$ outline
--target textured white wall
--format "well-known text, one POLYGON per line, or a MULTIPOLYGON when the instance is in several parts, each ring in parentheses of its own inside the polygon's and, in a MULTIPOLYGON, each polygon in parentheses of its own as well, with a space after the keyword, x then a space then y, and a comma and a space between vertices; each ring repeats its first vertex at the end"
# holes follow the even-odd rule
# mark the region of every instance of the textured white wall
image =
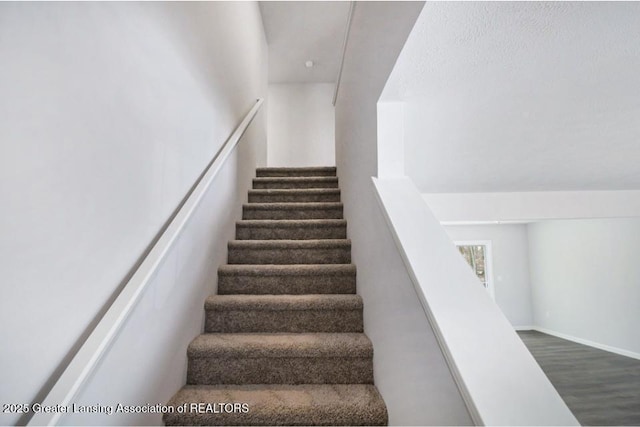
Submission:
POLYGON ((345 60, 343 76, 336 105, 336 158, 349 235, 353 242, 352 258, 358 269, 358 292, 364 300, 364 328, 374 345, 374 370, 375 382, 387 404, 391 425, 470 425, 471 420, 397 249, 376 198, 371 179, 377 172, 377 101, 398 54, 423 4, 416 2, 359 2, 355 9, 345 60))
POLYGON ((495 301, 510 322, 515 327, 533 325, 530 282, 527 228, 526 224, 507 225, 444 226, 446 231, 453 241, 472 240, 490 240, 492 248, 493 281, 495 292, 495 301))
POLYGON ((295 84, 269 84, 268 115, 268 124, 267 129, 268 139, 267 162, 269 166, 279 167, 316 166, 335 166, 335 115, 332 100, 335 85, 331 83, 297 83, 295 84))
POLYGON ((640 2, 428 2, 403 52, 403 56, 391 77, 387 97, 405 101, 405 170, 423 192, 481 192, 640 189, 640 173, 636 160, 640 155, 640 121, 636 120, 640 111, 636 101, 640 96, 640 50, 636 49, 640 41, 640 2))
MULTIPOLYGON (((211 3, 2 3, 0 9, 0 197, 4 206, 0 219, 0 266, 3 295, 0 299, 0 378, 0 402, 29 403, 44 396, 69 359, 121 287, 143 253, 214 154, 258 98, 266 96, 266 48, 259 9, 255 3, 219 2, 211 3)), ((266 164, 266 115, 259 116, 236 154, 231 157, 204 203, 203 209, 193 218, 126 325, 121 337, 103 361, 79 400, 92 403, 165 401, 183 383, 187 342, 202 329, 204 295, 215 290, 215 266, 224 260, 226 241, 231 234, 256 163, 266 164)), ((121 418, 83 417, 64 419, 65 423, 130 424, 160 423, 159 417, 139 415, 121 418)), ((24 416, 0 414, 0 425, 26 421, 24 416)))
POLYGON ((640 354, 640 336, 636 328, 640 323, 640 266, 637 261, 640 250, 640 219, 635 218, 603 219, 546 221, 529 225, 529 245, 532 293, 535 325, 548 330, 584 340, 640 354))

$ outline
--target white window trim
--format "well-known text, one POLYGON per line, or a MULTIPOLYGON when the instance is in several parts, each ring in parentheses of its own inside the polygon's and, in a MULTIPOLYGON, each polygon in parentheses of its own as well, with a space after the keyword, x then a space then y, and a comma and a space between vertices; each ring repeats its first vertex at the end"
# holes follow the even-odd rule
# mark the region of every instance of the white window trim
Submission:
POLYGON ((486 250, 485 254, 486 270, 485 274, 487 281, 487 290, 492 299, 495 301, 495 291, 493 279, 493 270, 492 241, 490 240, 455 240, 454 243, 457 246, 485 246, 486 250))

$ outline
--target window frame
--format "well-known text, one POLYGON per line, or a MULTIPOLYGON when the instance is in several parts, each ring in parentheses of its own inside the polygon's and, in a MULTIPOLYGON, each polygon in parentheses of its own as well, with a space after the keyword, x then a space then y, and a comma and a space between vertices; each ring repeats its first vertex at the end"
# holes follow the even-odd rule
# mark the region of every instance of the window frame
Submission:
MULTIPOLYGON (((458 250, 458 246, 485 246, 485 275, 487 283, 486 289, 493 300, 495 301, 495 291, 493 279, 493 261, 492 240, 453 240, 456 250, 458 250)), ((468 265, 466 260, 463 261, 468 265)), ((474 276, 478 276, 473 272, 474 276)), ((477 281, 480 281, 479 277, 477 281)), ((461 258, 462 254, 460 254, 461 258)))

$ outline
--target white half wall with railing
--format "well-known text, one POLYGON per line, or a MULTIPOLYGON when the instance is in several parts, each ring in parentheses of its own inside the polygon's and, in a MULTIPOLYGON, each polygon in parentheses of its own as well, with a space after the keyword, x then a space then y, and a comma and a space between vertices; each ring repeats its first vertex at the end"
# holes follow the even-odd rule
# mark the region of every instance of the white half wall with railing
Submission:
MULTIPOLYGON (((266 113, 258 112, 235 151, 220 151, 246 116, 267 93, 267 48, 258 5, 252 2, 179 3, 0 3, 0 159, 0 196, 4 206, 0 221, 0 281, 4 293, 0 299, 0 379, 0 402, 30 405, 35 402, 122 405, 165 403, 185 382, 186 344, 203 329, 203 297, 215 291, 215 267, 225 259, 226 247, 256 166, 266 164, 266 113), (199 196, 199 206, 185 199, 215 155, 227 159, 199 196), (192 211, 186 217, 177 211, 182 205, 192 211), (122 310, 113 314, 114 304, 122 310)), ((26 413, 0 413, 0 425, 31 424, 160 424, 160 414, 128 413, 40 414, 26 413)))
POLYGON ((503 313, 485 290, 478 283, 477 279, 458 252, 450 238, 424 202, 420 193, 410 179, 406 178, 374 180, 378 199, 403 260, 443 352, 475 423, 479 425, 578 425, 577 421, 535 360, 524 345, 503 313))

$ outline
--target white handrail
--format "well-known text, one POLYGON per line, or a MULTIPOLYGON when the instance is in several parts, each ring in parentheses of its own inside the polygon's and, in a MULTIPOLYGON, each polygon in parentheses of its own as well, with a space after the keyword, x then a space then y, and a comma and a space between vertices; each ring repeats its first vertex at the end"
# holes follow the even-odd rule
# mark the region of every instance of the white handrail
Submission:
MULTIPOLYGON (((220 169, 238 143, 263 103, 262 97, 256 103, 217 153, 167 227, 113 303, 71 361, 42 403, 44 407, 57 405, 68 406, 108 348, 113 339, 136 304, 145 288, 202 199, 220 169)), ((63 414, 61 412, 47 413, 35 413, 27 425, 55 425, 63 414)))
POLYGON ((352 19, 356 4, 356 1, 351 1, 348 15, 346 25, 344 38, 343 42, 341 58, 339 70, 336 81, 332 103, 335 107, 337 100, 337 98, 343 70, 345 58, 348 39, 351 27, 352 19))

